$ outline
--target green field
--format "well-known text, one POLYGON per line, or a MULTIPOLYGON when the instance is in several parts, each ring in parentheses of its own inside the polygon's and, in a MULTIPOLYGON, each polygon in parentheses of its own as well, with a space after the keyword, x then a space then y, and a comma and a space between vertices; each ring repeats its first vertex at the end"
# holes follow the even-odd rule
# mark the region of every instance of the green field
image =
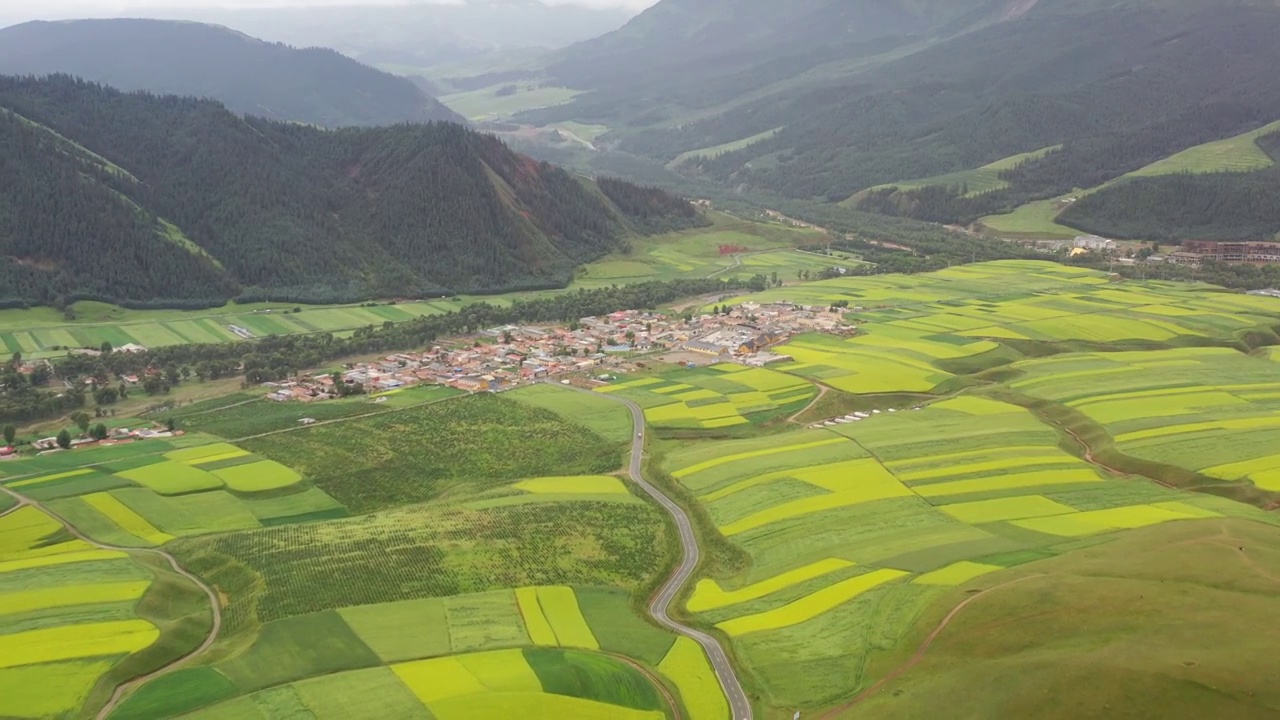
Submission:
MULTIPOLYGON (((1004 717, 1025 712, 1051 720, 1112 716, 1120 709, 1180 718, 1210 717, 1265 718, 1273 714, 1280 695, 1269 677, 1276 664, 1258 630, 1268 626, 1280 595, 1274 579, 1280 570, 1276 527, 1244 521, 1174 523, 1124 534, 1109 542, 1002 574, 1002 581, 1030 578, 981 597, 962 612, 930 648, 921 662, 865 700, 835 717, 905 719, 931 716, 942 706, 955 717, 1004 717), (992 678, 1016 673, 1017 682, 995 682, 992 678)), ((890 666, 906 661, 927 632, 964 597, 958 590, 924 612, 914 638, 890 666)))
POLYGON ((477 121, 505 118, 525 111, 563 104, 575 97, 579 93, 568 88, 516 82, 496 85, 471 91, 442 96, 437 98, 451 109, 469 119, 477 121), (505 96, 498 94, 501 89, 514 85, 516 92, 505 96))
POLYGON ((856 260, 826 257, 794 251, 794 247, 824 242, 827 236, 823 232, 779 225, 745 221, 719 213, 710 213, 711 227, 631 240, 629 251, 614 254, 580 268, 573 286, 591 287, 680 278, 702 278, 712 276, 724 279, 775 273, 783 280, 794 280, 802 269, 814 274, 833 266, 854 267, 860 263, 856 260), (745 249, 739 266, 730 256, 720 253, 721 245, 745 249))
POLYGON ((986 216, 977 221, 980 226, 997 234, 1018 237, 1052 239, 1070 239, 1082 234, 1079 230, 1057 223, 1056 218, 1067 206, 1065 198, 1035 201, 1020 206, 1010 213, 986 216))
MULTIPOLYGON (((210 650, 131 692, 110 718, 463 718, 552 717, 728 720, 726 701, 700 647, 644 620, 645 601, 670 570, 679 549, 665 515, 620 472, 635 429, 620 397, 641 404, 649 427, 644 472, 687 506, 706 558, 674 611, 727 644, 759 716, 919 717, 946 705, 978 717, 1089 715, 1167 696, 1196 716, 1264 717, 1275 693, 1265 681, 1277 668, 1262 628, 1276 612, 1276 513, 1261 510, 1280 495, 1280 366, 1259 346, 1280 344, 1280 302, 1195 284, 1114 281, 1102 273, 1041 262, 1011 261, 965 266, 920 276, 853 277, 769 290, 745 299, 847 304, 856 335, 801 334, 781 349, 794 359, 762 370, 730 363, 694 368, 649 363, 587 394, 552 384, 452 399, 437 389, 408 390, 373 408, 365 399, 292 408, 237 394, 181 409, 184 436, 23 458, 0 465, 4 486, 44 504, 95 540, 130 548, 162 547, 217 592, 224 622, 210 650), (844 706, 915 655, 932 629, 968 599, 916 666, 852 708, 844 706), (792 421, 822 391, 858 415, 792 421), (301 428, 303 410, 330 423, 301 428), (1025 674, 1026 686, 990 678, 1025 674)), ((155 560, 82 544, 34 507, 0 516, 0 716, 77 717, 96 714, 115 685, 198 645, 209 625, 204 595, 155 560)))
POLYGON ((816 396, 816 389, 804 380, 763 368, 748 369, 741 365, 724 364, 706 368, 688 368, 628 379, 597 388, 597 392, 632 400, 644 408, 647 423, 659 429, 722 429, 768 422, 803 409, 816 396))
MULTIPOLYGON (((1056 217, 1067 207, 1066 198, 1086 195, 1128 179, 1187 173, 1252 172, 1271 167, 1275 163, 1256 143, 1257 138, 1280 130, 1280 120, 1252 131, 1237 136, 1192 147, 1110 181, 1098 187, 1078 191, 1072 195, 1050 200, 1035 201, 1022 205, 1009 214, 985 216, 978 221, 979 225, 998 234, 1020 237, 1046 238, 1072 238, 1080 234, 1078 230, 1056 223, 1056 217)), ((1007 184, 993 186, 980 175, 983 170, 911 182, 910 187, 968 182, 971 188, 999 189, 1007 184)), ((907 184, 897 184, 907 189, 907 184)))
POLYGON ((1272 166, 1274 162, 1256 143, 1257 138, 1280 130, 1280 120, 1249 132, 1230 138, 1193 147, 1128 174, 1120 178, 1145 177, 1183 173, 1248 172, 1264 169, 1272 166))
MULTIPOLYGON (((911 190, 934 186, 958 186, 967 187, 968 191, 963 197, 972 197, 996 190, 1007 188, 1010 184, 999 176, 1001 172, 1012 169, 1025 162, 1039 159, 1052 152, 1061 149, 1061 144, 1034 151, 1020 154, 1005 158, 975 169, 915 180, 900 181, 870 188, 869 191, 893 188, 904 190, 911 190)), ((861 193, 845 203, 855 203, 861 193)))
POLYGON ((58 521, 37 509, 26 506, 0 518, 0 655, 0 714, 6 717, 49 718, 77 716, 100 681, 117 682, 142 668, 155 667, 176 657, 190 633, 208 632, 207 609, 184 619, 190 600, 185 593, 172 591, 172 577, 121 552, 101 550, 69 536, 58 521), (177 636, 161 641, 161 628, 177 636))
POLYGON ((743 139, 711 147, 694 150, 683 153, 670 162, 667 166, 674 168, 694 158, 700 158, 713 159, 725 154, 739 150, 772 138, 785 128, 776 128, 743 139))

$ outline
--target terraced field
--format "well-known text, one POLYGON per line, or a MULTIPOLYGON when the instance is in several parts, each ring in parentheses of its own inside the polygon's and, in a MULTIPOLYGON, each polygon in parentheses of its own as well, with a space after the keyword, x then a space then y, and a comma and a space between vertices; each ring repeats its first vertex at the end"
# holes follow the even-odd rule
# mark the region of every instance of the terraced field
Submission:
POLYGON ((802 409, 817 395, 817 389, 802 379, 763 368, 749 369, 740 365, 720 364, 707 368, 688 368, 630 379, 599 388, 598 392, 612 394, 634 401, 645 409, 646 423, 661 429, 720 429, 766 422, 802 409))
POLYGON ((0 517, 0 646, 0 716, 20 718, 62 717, 78 710, 101 683, 114 683, 128 677, 127 673, 172 659, 179 652, 172 641, 160 643, 162 625, 173 630, 188 623, 207 628, 208 612, 183 620, 187 598, 171 594, 171 607, 158 606, 154 598, 165 594, 165 585, 173 581, 168 574, 142 564, 124 552, 99 549, 66 533, 61 523, 35 507, 22 507, 0 517))
MULTIPOLYGON (((1153 646, 1176 658, 1178 683, 1164 684, 1164 665, 1131 677, 1212 716, 1246 717, 1268 703, 1275 653, 1249 650, 1249 673, 1233 658, 1152 630, 1204 622, 1229 638, 1241 635, 1231 613, 1271 618, 1280 599, 1265 577, 1280 518, 1259 508, 1280 497, 1280 367, 1263 344, 1279 344, 1280 302, 1196 285, 1112 281, 1099 273, 1045 263, 1004 261, 919 276, 850 278, 771 290, 752 301, 849 302, 857 336, 799 335, 784 349, 794 361, 760 370, 727 363, 699 369, 656 365, 587 393, 544 384, 499 395, 396 399, 391 411, 363 418, 364 403, 317 406, 331 424, 301 429, 291 414, 234 396, 188 409, 185 436, 0 462, 0 481, 104 543, 169 551, 221 597, 221 630, 208 652, 127 692, 111 718, 470 718, 545 717, 729 720, 726 699, 699 644, 659 629, 637 612, 674 564, 677 544, 662 514, 619 471, 635 432, 621 397, 641 405, 650 427, 645 474, 687 504, 706 562, 680 601, 686 619, 727 644, 760 718, 803 710, 845 717, 909 717, 920 708, 911 687, 993 718, 1049 702, 1095 708, 1109 682, 1077 667, 1149 667, 1153 646), (997 692, 970 667, 994 674, 1024 670, 1038 695, 997 692), (790 421, 819 395, 849 404, 836 421, 790 421), (912 673, 916 661, 938 668, 936 684, 912 673), (1220 686, 1231 695, 1198 696, 1185 688, 1220 686), (1095 619, 1082 597, 1107 606, 1095 619)), ((92 716, 120 681, 157 667, 197 645, 210 625, 202 594, 148 558, 80 545, 41 509, 0 504, 0 656, 0 716, 92 716)))
POLYGON ((663 469, 697 497, 720 533, 750 556, 749 569, 728 577, 700 579, 686 606, 695 619, 728 635, 771 706, 822 707, 875 680, 872 669, 909 637, 920 614, 955 588, 1000 571, 1071 551, 1084 537, 1094 542, 1120 530, 1170 522, 1229 516, 1266 517, 1260 510, 1219 498, 1178 493, 1149 481, 1115 477, 1060 449, 1061 435, 1024 408, 968 394, 915 412, 884 413, 831 429, 806 430, 758 439, 709 444, 682 442, 664 454, 663 469))
POLYGON ((1011 390, 1064 405, 1104 429, 1118 452, 1131 457, 1195 471, 1207 477, 1230 481, 1247 480, 1263 491, 1280 492, 1280 377, 1273 362, 1223 348, 1193 348, 1144 353, 1077 354, 1014 365, 1026 376, 1010 383, 1011 390))
MULTIPOLYGON (((703 652, 644 621, 633 609, 632 595, 658 578, 669 561, 666 527, 657 511, 613 473, 621 466, 620 445, 632 437, 626 408, 604 399, 545 385, 503 398, 483 396, 452 401, 447 415, 434 405, 275 435, 238 445, 194 432, 181 439, 55 454, 4 465, 6 486, 52 509, 98 540, 134 547, 163 546, 223 597, 221 632, 208 652, 128 693, 111 718, 228 718, 333 717, 507 718, 514 712, 560 717, 726 719, 727 705, 703 652), (399 465, 385 463, 388 450, 402 459, 399 465)), ((0 517, 0 616, 20 618, 0 631, 9 665, 0 666, 0 683, 15 689, 0 702, 5 717, 69 717, 102 704, 140 650, 177 647, 191 631, 145 606, 182 596, 176 579, 159 580, 123 552, 103 552, 59 534, 59 523, 29 506, 0 517), (156 599, 137 603, 155 585, 156 599)), ((231 422, 242 406, 228 402, 231 422)))

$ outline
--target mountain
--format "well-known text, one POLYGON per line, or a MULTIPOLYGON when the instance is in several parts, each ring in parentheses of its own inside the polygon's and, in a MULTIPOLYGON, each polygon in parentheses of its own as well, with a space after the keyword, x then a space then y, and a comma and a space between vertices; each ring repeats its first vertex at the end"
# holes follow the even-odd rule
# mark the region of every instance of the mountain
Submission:
POLYGON ((219 100, 235 111, 283 121, 308 123, 328 127, 382 125, 404 122, 461 121, 457 116, 409 80, 376 70, 326 48, 300 49, 264 42, 221 26, 184 22, 123 19, 31 22, 0 30, 0 73, 16 75, 69 74, 122 89, 207 97, 219 100))
POLYGON ((546 67, 547 78, 579 92, 570 102, 516 116, 519 122, 539 126, 569 121, 608 127, 592 142, 606 154, 643 158, 694 179, 749 194, 843 203, 856 196, 859 207, 944 222, 962 221, 1107 182, 1190 147, 1243 133, 1280 118, 1280 42, 1280 3, 1275 0, 942 0, 741 0, 664 0, 615 33, 561 50, 546 67), (962 187, 907 191, 891 199, 875 188, 1005 164, 1015 164, 999 171, 1002 190, 978 195, 962 187))
POLYGON ((470 0, 463 2, 337 6, 245 8, 192 8, 148 10, 154 15, 224 24, 260 38, 301 46, 332 47, 363 62, 419 73, 435 65, 474 62, 481 58, 527 49, 556 49, 613 31, 626 23, 634 13, 620 8, 594 8, 576 4, 549 5, 538 0, 470 0))
POLYGON ((613 181, 594 182, 513 153, 495 138, 447 123, 330 130, 233 114, 215 101, 119 91, 64 75, 42 79, 0 77, 0 284, 4 301, 45 303, 80 297, 175 305, 219 304, 234 296, 320 301, 564 286, 577 265, 624 247, 629 234, 668 231, 705 222, 689 203, 662 192, 613 181))

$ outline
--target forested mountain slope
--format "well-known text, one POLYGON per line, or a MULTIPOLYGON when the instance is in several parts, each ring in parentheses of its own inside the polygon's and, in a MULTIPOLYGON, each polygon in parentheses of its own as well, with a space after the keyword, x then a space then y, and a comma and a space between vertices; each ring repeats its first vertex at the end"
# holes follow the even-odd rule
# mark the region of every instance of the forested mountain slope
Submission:
POLYGON ((957 2, 795 0, 781 4, 663 0, 619 32, 563 50, 549 72, 584 93, 565 105, 524 115, 533 124, 571 119, 608 125, 597 146, 655 160, 688 175, 743 191, 840 203, 872 187, 970 170, 1029 152, 1037 155, 1002 174, 1009 188, 979 197, 873 197, 862 207, 948 222, 967 220, 1020 204, 1102 184, 1188 147, 1243 133, 1280 118, 1280 3, 1275 0, 968 0, 957 2), (646 57, 661 57, 645 72, 621 78, 622 69, 646 57))
POLYGON ((122 89, 214 98, 234 111, 280 120, 328 126, 395 124, 401 122, 458 121, 462 119, 409 80, 376 70, 326 48, 297 49, 284 45, 264 42, 221 26, 184 22, 124 19, 25 23, 0 30, 0 73, 15 75, 70 74, 122 89))
POLYGON ((0 300, 46 302, 73 297, 218 304, 238 294, 318 301, 562 286, 575 266, 622 247, 629 233, 675 229, 703 221, 690 204, 664 193, 617 182, 595 183, 511 152, 498 140, 454 124, 400 125, 380 128, 328 130, 235 115, 214 101, 118 91, 60 75, 45 79, 0 78, 0 300))

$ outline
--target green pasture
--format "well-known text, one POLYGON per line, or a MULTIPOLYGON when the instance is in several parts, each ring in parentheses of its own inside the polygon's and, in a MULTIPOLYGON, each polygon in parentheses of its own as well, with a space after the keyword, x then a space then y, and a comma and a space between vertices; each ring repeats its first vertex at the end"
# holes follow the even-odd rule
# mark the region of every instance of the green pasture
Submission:
POLYGON ((1190 148, 1126 175, 1121 178, 1144 177, 1184 173, 1247 172, 1266 169, 1275 163, 1256 143, 1257 138, 1280 130, 1280 120, 1251 131, 1234 137, 1208 143, 1190 148))
MULTIPOLYGON (((897 720, 930 716, 1005 717, 1025 712, 1051 720, 1108 716, 1120 708, 1169 716, 1188 713, 1204 717, 1266 717, 1279 696, 1269 678, 1275 663, 1257 633, 1273 615, 1280 596, 1268 578, 1280 571, 1276 526, 1234 519, 1164 524, 1115 536, 1111 540, 1000 574, 1001 581, 1021 579, 973 603, 957 616, 918 662, 855 708, 835 715, 840 718, 876 717, 897 720), (1017 683, 994 682, 991 678, 1017 670, 1017 683), (1210 674, 1216 677, 1212 690, 1199 682, 1210 674)), ((965 597, 962 587, 937 595, 933 603, 916 606, 918 628, 909 644, 872 669, 879 674, 910 659, 921 639, 965 597)))
POLYGON ((490 120, 509 117, 524 111, 564 104, 580 93, 568 88, 543 85, 539 83, 514 82, 500 84, 470 91, 440 96, 439 100, 454 111, 472 120, 490 120), (498 91, 513 85, 517 91, 508 95, 500 95, 498 91))
POLYGON ((624 380, 598 388, 597 392, 631 400, 645 408, 646 421, 654 427, 665 429, 719 429, 765 423, 803 409, 816 396, 816 388, 804 380, 771 370, 731 364, 723 364, 705 368, 687 368, 624 380))
POLYGON ((668 166, 673 168, 695 158, 714 159, 722 155, 739 150, 772 138, 784 129, 776 128, 743 139, 719 145, 686 152, 676 157, 668 166))
POLYGON ((978 221, 981 226, 994 233, 1018 237, 1049 239, 1071 239, 1082 233, 1074 228, 1056 223, 1056 219, 1066 206, 1066 197, 1056 199, 1035 201, 1017 207, 1012 213, 985 216, 978 221))
POLYGON ((917 411, 883 412, 855 422, 750 440, 672 444, 661 454, 664 471, 696 497, 719 532, 751 559, 747 571, 726 569, 699 580, 687 603, 695 619, 728 635, 770 706, 820 708, 837 703, 877 679, 869 670, 883 663, 912 636, 918 616, 955 588, 971 586, 1025 561, 1067 552, 1078 543, 1128 529, 1229 516, 1253 517, 1260 511, 1220 499, 1179 493, 1146 481, 1115 477, 1063 450, 1061 434, 1029 410, 980 395, 960 395, 917 411))
POLYGON ((579 268, 573 286, 591 287, 680 278, 729 277, 777 273, 781 280, 794 280, 801 269, 815 273, 830 266, 856 267, 857 261, 821 257, 793 251, 796 246, 822 243, 826 236, 822 232, 774 224, 746 221, 714 211, 707 216, 714 223, 709 227, 644 238, 632 238, 628 252, 614 254, 579 268), (733 258, 720 252, 721 245, 743 249, 740 266, 736 266, 733 258))
MULTIPOLYGON (((870 188, 870 192, 893 187, 902 190, 911 190, 934 186, 959 186, 969 188, 964 197, 972 197, 996 190, 1008 188, 1009 183, 1000 177, 1001 172, 1012 169, 1023 163, 1039 159, 1062 148, 1060 144, 1038 150, 1007 157, 979 168, 926 178, 896 182, 870 188)), ((856 196, 845 203, 854 203, 860 196, 856 196)))

